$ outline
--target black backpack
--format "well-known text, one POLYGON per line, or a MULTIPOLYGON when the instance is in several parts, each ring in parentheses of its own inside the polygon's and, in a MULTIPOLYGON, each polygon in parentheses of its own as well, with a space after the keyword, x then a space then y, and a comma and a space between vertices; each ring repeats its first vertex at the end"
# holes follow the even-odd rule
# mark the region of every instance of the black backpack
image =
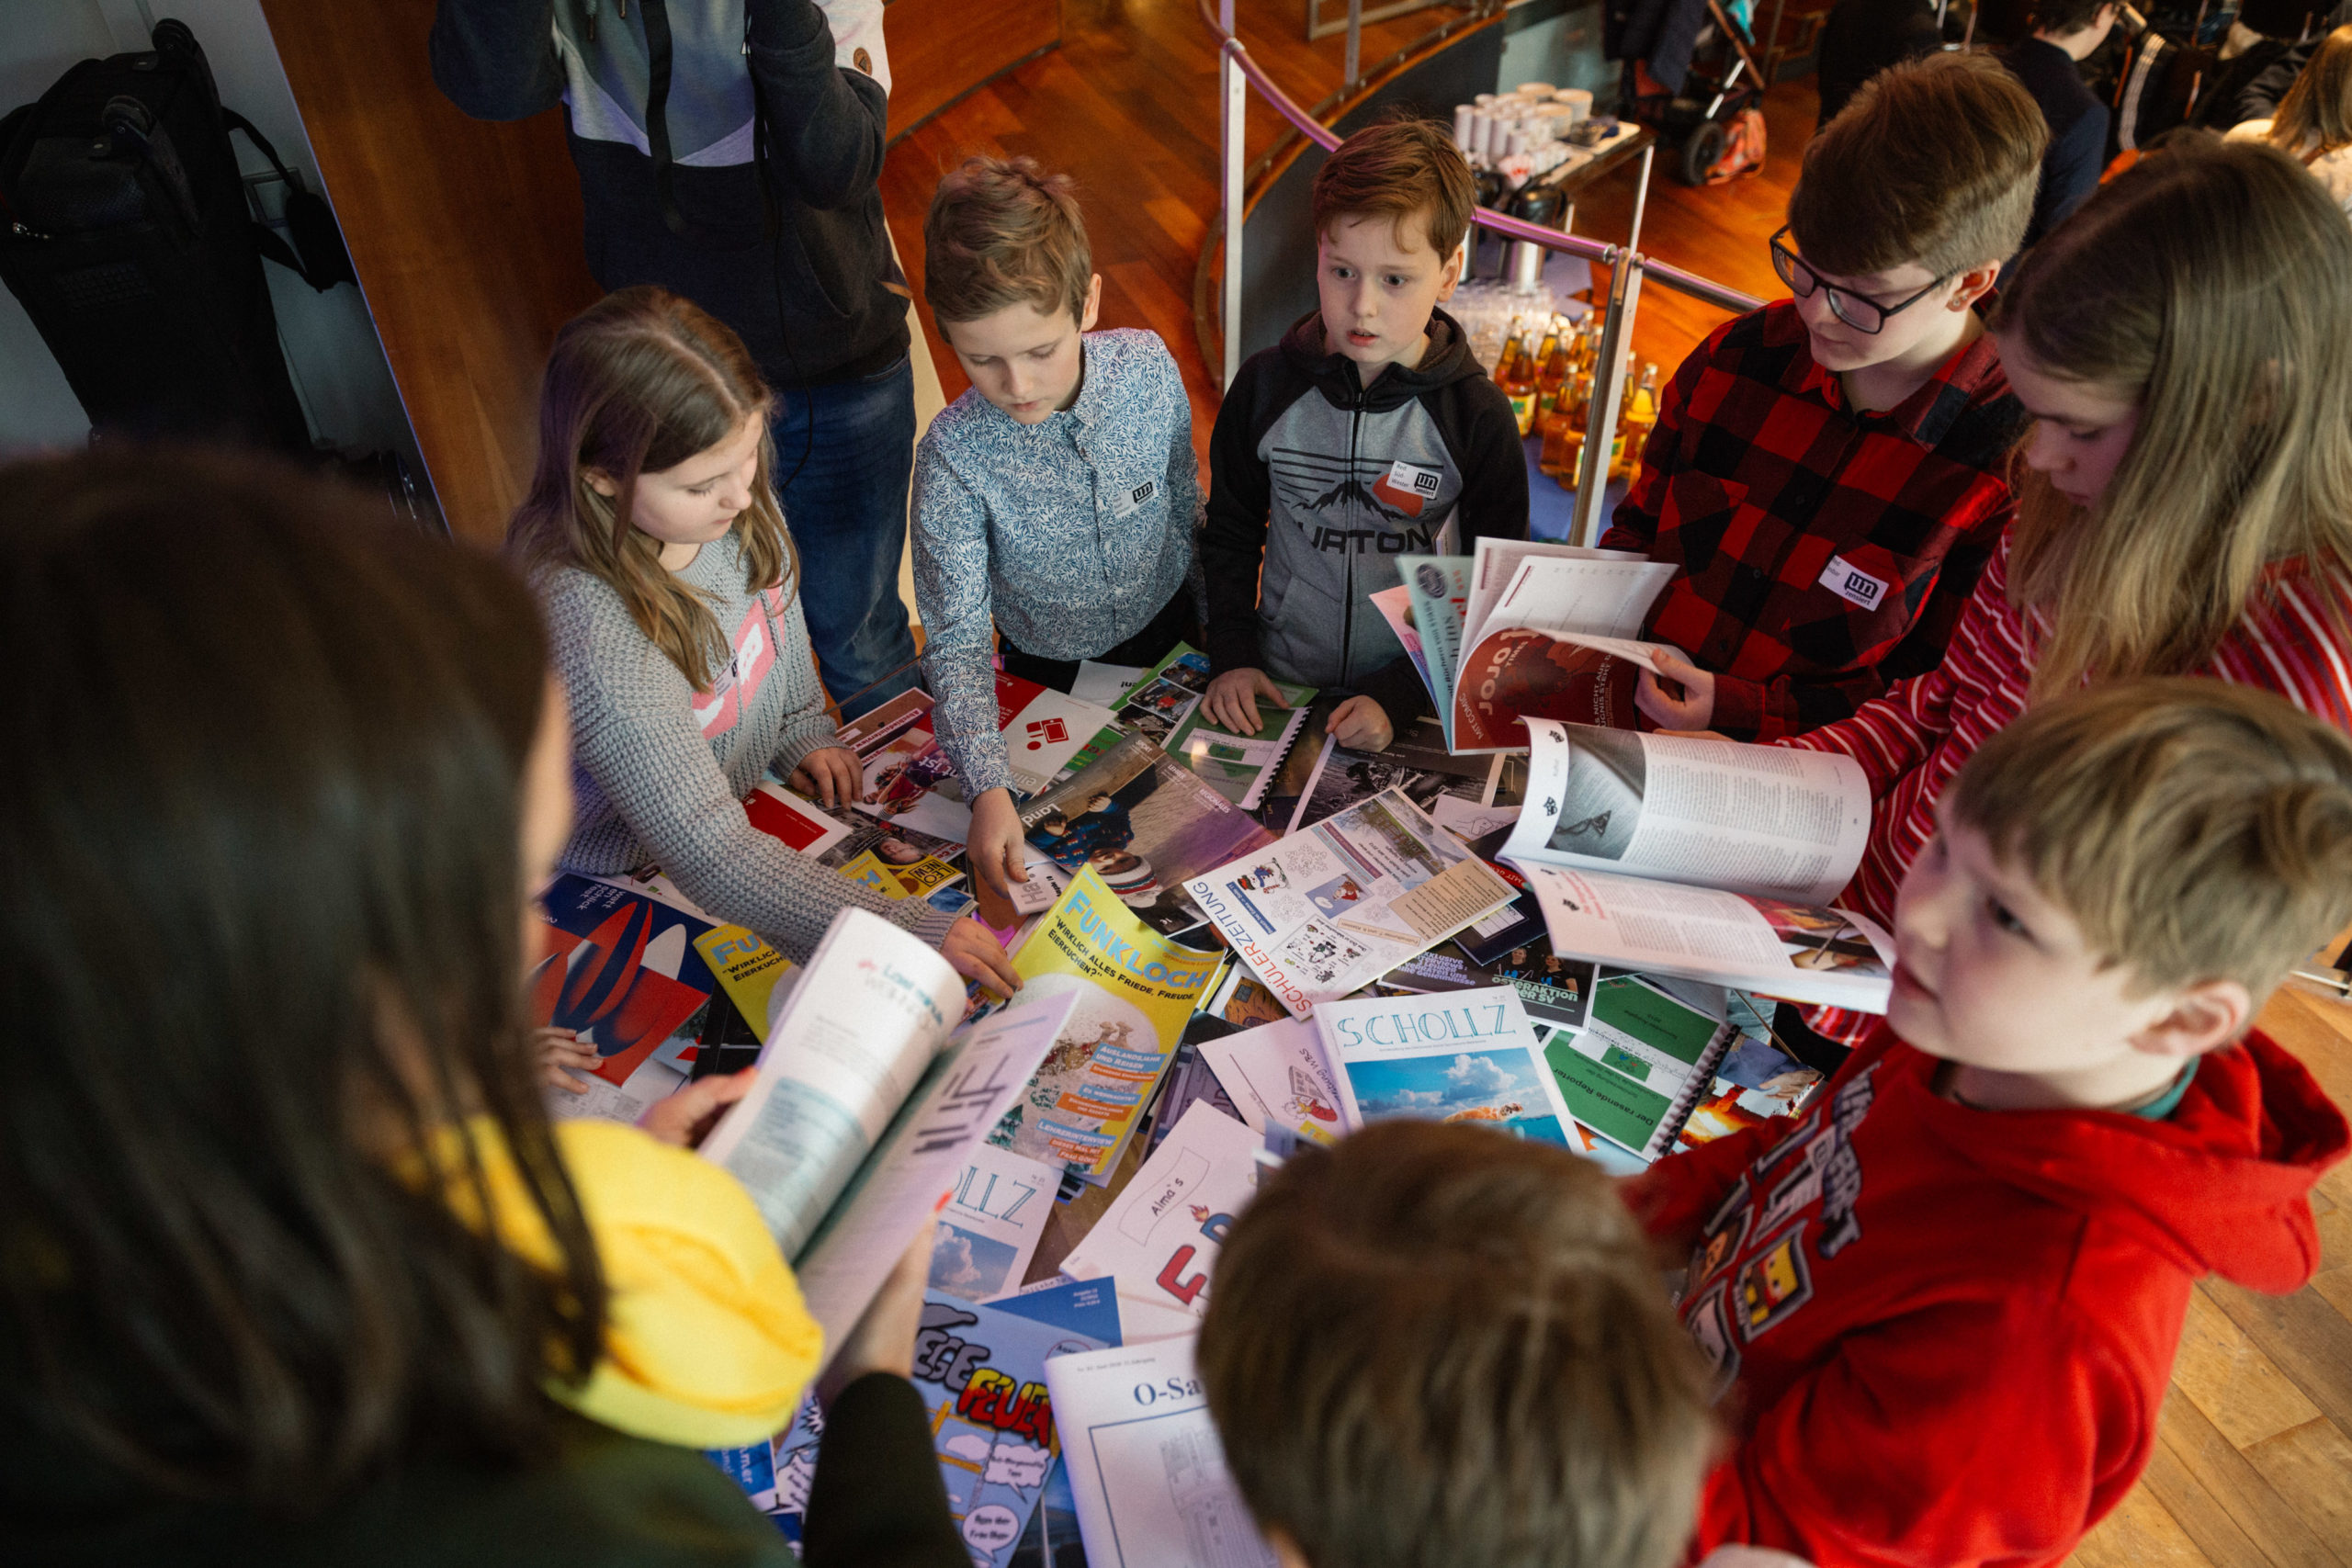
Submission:
POLYGON ((170 18, 155 24, 153 51, 78 62, 38 101, 0 118, 0 277, 24 305, 98 433, 223 440, 308 453, 311 437, 288 373, 261 264, 265 254, 297 271, 320 290, 353 276, 331 212, 318 195, 302 192, 272 149, 242 117, 223 109, 203 52, 186 25, 170 18), (229 133, 243 130, 288 180, 288 223, 301 254, 254 220, 229 133))

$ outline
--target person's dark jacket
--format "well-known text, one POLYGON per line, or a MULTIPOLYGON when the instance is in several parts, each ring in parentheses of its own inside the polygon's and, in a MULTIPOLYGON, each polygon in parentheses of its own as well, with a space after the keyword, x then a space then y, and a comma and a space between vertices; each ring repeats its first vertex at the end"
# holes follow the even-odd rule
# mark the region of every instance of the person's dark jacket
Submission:
POLYGON ((2075 60, 2058 46, 2034 36, 2001 51, 1998 59, 2021 81, 2041 109, 2051 134, 2041 170, 2033 212, 2022 243, 2029 248, 2054 228, 2097 188, 2104 164, 2109 112, 2086 87, 2075 60))
POLYGON ((2278 107, 2322 42, 2336 28, 2352 24, 2352 0, 2343 0, 2324 19, 2312 17, 2308 35, 2300 42, 2290 42, 2275 54, 2267 55, 2260 68, 2249 73, 2230 103, 2228 126, 2252 119, 2275 118, 2278 107))
POLYGON ((1936 51, 1942 42, 1935 8, 1930 0, 1839 0, 1821 30, 1815 73, 1820 105, 1818 125, 1826 126, 1870 78, 1890 66, 1936 51))
POLYGON ((834 40, 823 13, 809 0, 675 0, 594 9, 549 0, 439 0, 430 39, 435 81, 459 109, 482 119, 520 119, 565 102, 569 141, 582 186, 589 269, 606 289, 655 283, 694 300, 740 333, 772 385, 817 385, 886 369, 908 351, 907 293, 890 251, 876 181, 883 163, 888 105, 883 85, 858 69, 836 66, 834 40), (646 112, 654 80, 646 24, 665 20, 672 61, 665 110, 658 118, 646 112), (754 159, 754 94, 767 155, 768 193, 754 159), (659 176, 665 141, 670 199, 664 202, 659 176))
POLYGON ((1352 360, 1327 351, 1319 311, 1300 319, 1278 345, 1253 355, 1241 367, 1218 412, 1210 445, 1212 482, 1201 549, 1208 597, 1207 650, 1216 671, 1261 667, 1277 680, 1373 695, 1396 726, 1430 708, 1430 697, 1388 623, 1364 596, 1398 584, 1398 555, 1439 553, 1447 524, 1454 524, 1458 554, 1471 555, 1477 536, 1525 538, 1529 511, 1525 456, 1510 400, 1470 352, 1459 323, 1434 310, 1421 362, 1411 367, 1391 365, 1366 389, 1352 360))
POLYGON ((1684 88, 1697 39, 1710 21, 1705 0, 1610 0, 1603 16, 1603 52, 1606 59, 1644 63, 1653 77, 1669 92, 1679 94, 1684 88))
POLYGON ((0 1517, 6 1518, 0 1558, 24 1568, 119 1568, 121 1564, 170 1562, 179 1568, 233 1563, 243 1568, 967 1568, 969 1556, 953 1524, 921 1396, 906 1379, 873 1373, 847 1386, 831 1405, 808 1504, 803 1558, 796 1560, 779 1531, 708 1458, 694 1450, 639 1439, 567 1416, 555 1463, 521 1472, 449 1461, 413 1464, 322 1510, 302 1498, 308 1517, 265 1517, 245 1507, 176 1503, 143 1477, 124 1477, 11 1416, 0 1446, 0 1517))

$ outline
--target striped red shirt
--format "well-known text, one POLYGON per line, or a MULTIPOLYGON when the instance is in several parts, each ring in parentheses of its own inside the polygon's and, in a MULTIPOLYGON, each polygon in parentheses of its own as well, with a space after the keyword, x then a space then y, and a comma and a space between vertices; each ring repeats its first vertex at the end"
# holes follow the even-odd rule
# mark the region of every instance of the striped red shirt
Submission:
MULTIPOLYGON (((2033 668, 2034 624, 2007 600, 2010 538, 2006 533, 1961 618, 1940 667, 1900 682, 1845 720, 1776 743, 1849 755, 1864 769, 1874 804, 1870 839, 1857 873, 1838 902, 1892 929, 1897 889, 1914 859, 1936 831, 1934 810, 1942 791, 1983 741, 2023 711, 2033 668)), ((2352 651, 2342 628, 2352 617, 2352 589, 2289 562, 2273 570, 2262 592, 2198 673, 2271 691, 2340 728, 2352 733, 2352 651)), ((1818 1010, 1806 1015, 1816 1031, 1834 1039, 1856 1040, 1871 1020, 1841 1010, 1818 1010)))

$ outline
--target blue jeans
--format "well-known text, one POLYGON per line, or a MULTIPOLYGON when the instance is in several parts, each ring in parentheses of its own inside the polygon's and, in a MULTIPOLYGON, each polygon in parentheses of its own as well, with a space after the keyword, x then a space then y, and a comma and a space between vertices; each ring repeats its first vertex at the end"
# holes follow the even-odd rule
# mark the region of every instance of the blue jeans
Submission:
POLYGON ((896 366, 867 378, 780 392, 772 425, 779 496, 801 566, 800 594, 823 683, 846 717, 854 717, 918 683, 915 645, 897 584, 907 537, 907 513, 915 425, 910 361, 903 358, 896 366))

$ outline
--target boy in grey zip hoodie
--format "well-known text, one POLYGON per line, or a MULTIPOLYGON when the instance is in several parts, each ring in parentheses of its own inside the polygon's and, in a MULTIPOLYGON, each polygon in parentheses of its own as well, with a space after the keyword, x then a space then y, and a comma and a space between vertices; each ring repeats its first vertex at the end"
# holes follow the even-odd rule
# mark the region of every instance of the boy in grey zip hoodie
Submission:
POLYGON ((1468 350, 1463 328, 1436 306, 1453 289, 1476 194, 1469 169, 1443 127, 1403 120, 1361 130, 1334 151, 1315 179, 1319 310, 1295 323, 1279 345, 1246 361, 1225 397, 1209 446, 1212 485, 1202 547, 1208 596, 1207 649, 1216 673, 1204 708, 1211 720, 1247 732, 1258 728, 1257 702, 1281 700, 1268 677, 1349 693, 1329 721, 1341 744, 1376 750, 1429 702, 1417 672, 1367 594, 1397 584, 1396 555, 1469 553, 1478 536, 1525 538, 1528 510, 1525 458, 1510 402, 1468 350))

